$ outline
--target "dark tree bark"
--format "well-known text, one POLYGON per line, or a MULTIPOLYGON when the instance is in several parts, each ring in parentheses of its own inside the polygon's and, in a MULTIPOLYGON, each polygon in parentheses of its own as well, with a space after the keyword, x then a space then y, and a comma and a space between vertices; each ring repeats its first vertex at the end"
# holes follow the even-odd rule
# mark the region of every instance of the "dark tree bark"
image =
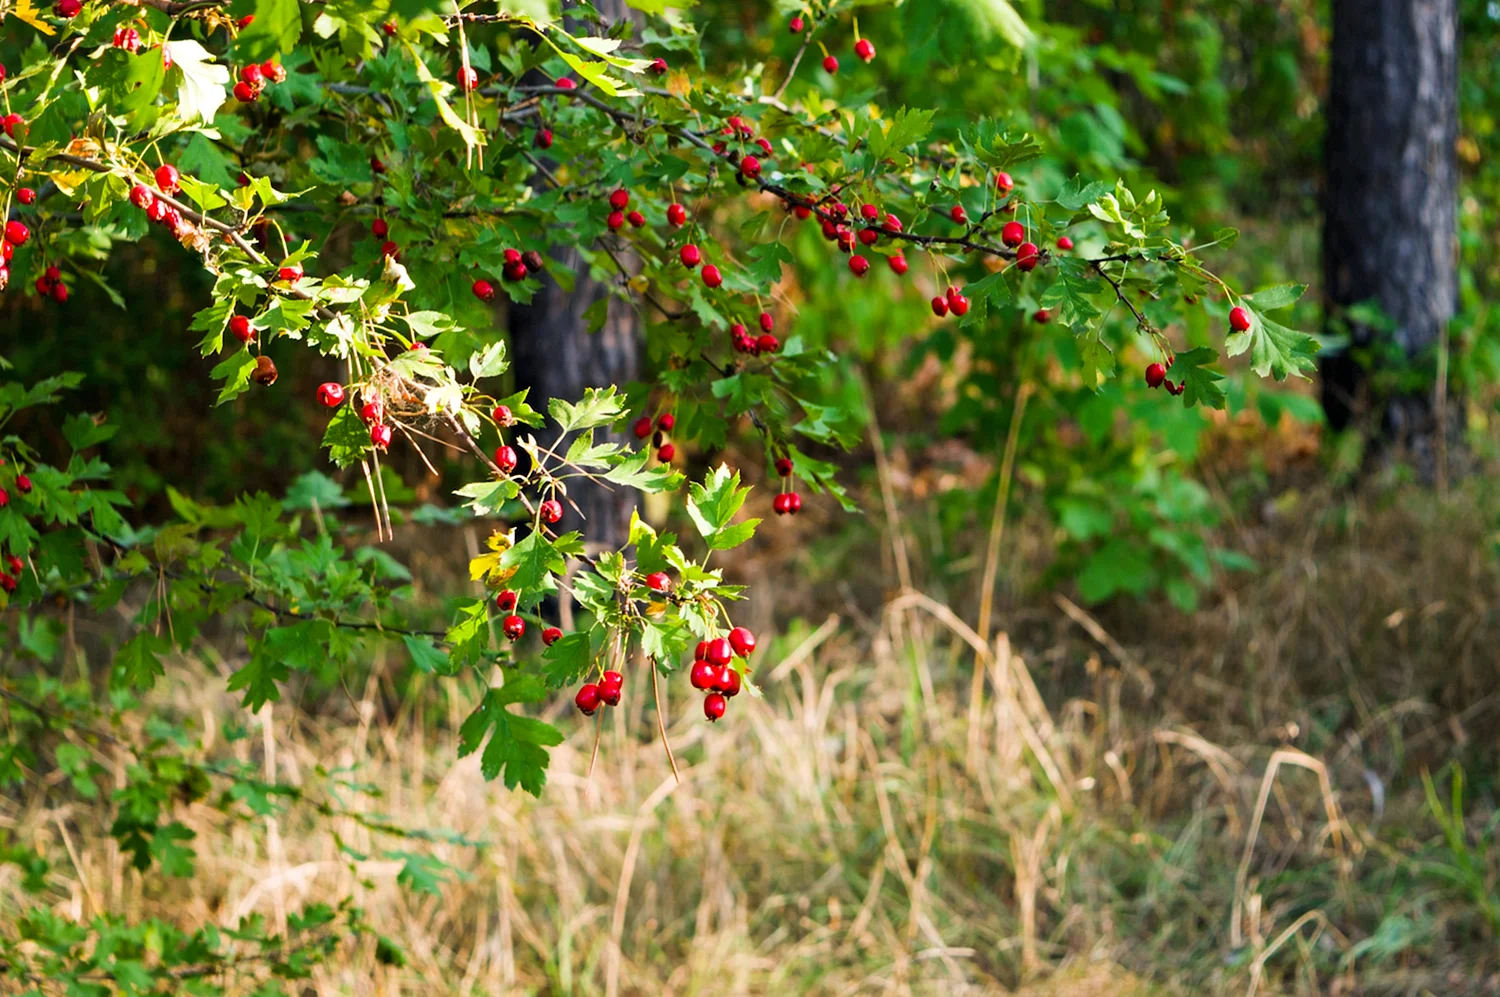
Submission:
POLYGON ((1383 356, 1431 363, 1457 305, 1456 173, 1458 29, 1457 0, 1334 0, 1330 88, 1327 112, 1324 263, 1329 323, 1349 319, 1343 309, 1363 302, 1377 303, 1392 325, 1385 329, 1349 322, 1353 346, 1322 363, 1323 405, 1333 427, 1363 424, 1381 447, 1401 447, 1424 475, 1432 478, 1447 440, 1461 428, 1461 405, 1438 405, 1439 391, 1434 388, 1383 390, 1376 375, 1383 356))
MULTIPOLYGON (((587 268, 576 249, 561 247, 553 251, 553 259, 579 274, 573 292, 565 292, 549 274, 542 275, 542 287, 529 305, 512 307, 510 317, 514 371, 519 385, 530 389, 528 403, 543 412, 550 398, 579 399, 586 388, 626 383, 640 378, 640 317, 628 303, 614 297, 609 301, 607 318, 600 332, 591 333, 583 313, 608 294, 607 286, 589 278, 587 268)), ((570 482, 568 497, 586 516, 584 530, 587 542, 616 548, 625 542, 630 512, 638 498, 635 492, 617 487, 608 488, 583 481, 570 482)), ((595 0, 594 6, 609 24, 632 15, 623 0, 595 0)), ((570 30, 588 30, 583 24, 570 22, 570 30)))

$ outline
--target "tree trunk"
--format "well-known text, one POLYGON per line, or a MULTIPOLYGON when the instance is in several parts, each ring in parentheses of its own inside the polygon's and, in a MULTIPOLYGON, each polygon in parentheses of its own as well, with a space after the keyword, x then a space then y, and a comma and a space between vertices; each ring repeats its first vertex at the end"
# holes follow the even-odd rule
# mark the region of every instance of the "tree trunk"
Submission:
POLYGON ((1397 373, 1415 360, 1429 375, 1441 370, 1447 323, 1457 307, 1456 173, 1458 27, 1457 0, 1334 0, 1330 89, 1327 113, 1324 256, 1329 332, 1348 330, 1351 345, 1322 363, 1324 408, 1334 429, 1362 423, 1380 447, 1401 447, 1427 480, 1439 474, 1446 444, 1462 427, 1462 406, 1444 402, 1444 390, 1429 377, 1412 387, 1409 378, 1381 378, 1381 371, 1397 373), (1386 321, 1354 322, 1345 309, 1361 303, 1377 304, 1386 321))
MULTIPOLYGON (((562 246, 553 251, 552 259, 578 273, 573 293, 565 292, 547 272, 541 276, 542 287, 529 305, 510 308, 513 368, 519 386, 530 388, 528 403, 544 412, 549 398, 578 400, 586 388, 620 384, 640 378, 640 319, 634 308, 617 297, 608 301, 606 321, 598 333, 590 333, 584 313, 599 300, 608 296, 607 286, 589 278, 587 266, 575 248, 562 246)), ((588 543, 615 548, 625 543, 629 517, 638 495, 632 490, 574 479, 569 485, 568 499, 579 507, 587 521, 580 526, 588 543)), ((623 0, 595 0, 594 6, 609 25, 631 15, 623 0)), ((588 31, 590 26, 570 21, 570 31, 588 31)), ((578 514, 568 507, 564 525, 578 514)), ((553 438, 543 433, 542 442, 550 444, 553 438)), ((624 437, 615 437, 616 442, 625 443, 624 437)))

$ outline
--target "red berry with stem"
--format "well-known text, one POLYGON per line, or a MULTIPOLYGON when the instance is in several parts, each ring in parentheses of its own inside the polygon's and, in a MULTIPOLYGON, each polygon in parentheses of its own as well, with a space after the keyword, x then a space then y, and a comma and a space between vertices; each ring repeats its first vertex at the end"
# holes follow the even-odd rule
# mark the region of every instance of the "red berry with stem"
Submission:
POLYGON ((675 416, 671 413, 665 413, 658 417, 656 424, 657 428, 664 432, 671 432, 675 427, 675 416))
POLYGON ((640 228, 646 224, 646 220, 643 214, 637 210, 633 210, 627 214, 627 219, 633 227, 640 228))
POLYGON ((553 131, 544 127, 538 129, 534 136, 533 141, 534 147, 544 150, 549 149, 553 143, 553 131))
POLYGON ((252 63, 243 67, 239 73, 239 80, 253 87, 260 86, 264 78, 260 65, 252 63))
POLYGON ((710 640, 706 649, 705 658, 711 665, 720 666, 727 664, 731 660, 733 655, 730 643, 726 638, 718 637, 710 640))
POLYGON ((477 88, 478 84, 478 78, 477 73, 472 67, 464 66, 459 68, 457 75, 457 79, 458 85, 461 91, 466 93, 471 92, 477 88))
POLYGON ((15 480, 16 488, 23 494, 29 494, 33 489, 32 483, 28 476, 24 474, 18 474, 15 480))
POLYGON ((717 690, 727 697, 735 696, 742 690, 742 678, 740 672, 727 665, 719 670, 717 690))
POLYGON ((472 292, 478 299, 485 302, 489 302, 493 300, 496 294, 496 290, 493 284, 487 280, 483 279, 477 279, 472 286, 472 292))
POLYGON ((868 273, 870 266, 868 259, 860 255, 854 255, 850 257, 848 265, 851 272, 857 277, 863 277, 868 273))
POLYGON ((701 253, 698 247, 694 244, 686 244, 679 250, 679 257, 682 263, 689 268, 695 268, 701 261, 701 253))
POLYGON ((1166 369, 1163 364, 1156 362, 1148 365, 1145 370, 1145 380, 1149 388, 1158 388, 1164 383, 1166 375, 1166 369))
POLYGON ((1010 247, 1020 246, 1025 240, 1026 231, 1023 225, 1017 221, 1011 221, 1002 226, 1001 237, 1003 244, 1010 247))
POLYGON ((774 148, 769 139, 763 137, 756 139, 756 145, 761 149, 764 156, 770 158, 774 153, 774 148))
POLYGON ((945 317, 949 311, 949 307, 946 299, 942 296, 936 296, 931 299, 931 307, 934 314, 939 317, 945 317))
POLYGON ((12 554, 7 556, 6 560, 10 573, 18 576, 24 571, 24 562, 17 556, 12 554))
POLYGON ((254 331, 248 318, 242 315, 235 315, 230 318, 228 325, 229 331, 242 343, 248 342, 254 337, 254 331))
POLYGON ((17 200, 23 205, 31 205, 35 203, 37 198, 36 191, 30 188, 19 188, 16 194, 17 200))
POLYGON ((324 406, 330 408, 336 408, 343 404, 345 393, 343 386, 334 382, 324 382, 317 390, 317 396, 320 403, 324 406))
POLYGON ((610 230, 615 231, 623 227, 625 220, 623 212, 617 210, 609 213, 607 217, 607 225, 610 230))
POLYGON ((541 638, 544 644, 549 647, 558 641, 562 636, 562 631, 557 627, 548 627, 543 629, 541 634, 541 638))
POLYGON ((385 240, 389 233, 389 225, 385 218, 377 218, 372 221, 371 229, 373 236, 378 239, 385 240))
POLYGON ((577 88, 577 83, 573 79, 566 77, 556 79, 555 84, 558 88, 566 90, 572 90, 577 88))
POLYGON ((8 506, 10 500, 9 493, 4 488, 0 488, 0 509, 8 506))
POLYGON ((1038 309, 1033 316, 1033 320, 1038 324, 1049 324, 1051 316, 1048 309, 1038 309))
POLYGON ((671 580, 669 575, 665 572, 658 571, 649 574, 645 576, 644 581, 645 585, 650 589, 657 592, 664 592, 670 589, 671 585, 671 580))
POLYGON ((874 59, 876 52, 874 45, 867 39, 861 39, 855 43, 854 49, 856 56, 866 63, 870 62, 874 59))
POLYGON ((370 431, 370 438, 372 443, 375 447, 383 450, 389 447, 392 440, 392 430, 390 426, 385 424, 372 425, 370 431))
POLYGON ((378 399, 374 399, 363 405, 360 410, 360 418, 368 425, 376 424, 383 421, 383 403, 378 399))
POLYGON ((623 685, 623 677, 622 673, 612 670, 606 670, 602 675, 599 683, 602 689, 620 689, 623 685))
POLYGON ((260 65, 261 71, 264 78, 268 83, 279 83, 285 81, 287 75, 285 68, 280 64, 272 61, 268 61, 260 65))
POLYGON ((500 426, 505 427, 509 427, 515 424, 515 417, 511 409, 507 405, 496 405, 491 414, 493 420, 500 426))
POLYGON ((601 695, 599 687, 595 684, 589 683, 581 687, 575 696, 575 705, 585 716, 592 716, 597 710, 601 704, 601 695))
POLYGON ((867 220, 873 222, 879 217, 879 209, 872 203, 867 202, 861 206, 860 211, 862 217, 867 220))
POLYGON ((831 54, 826 56, 822 61, 822 66, 825 71, 831 75, 836 74, 839 67, 839 61, 831 54))
POLYGON ((717 266, 711 264, 705 266, 702 271, 702 279, 704 284, 710 288, 717 288, 721 286, 723 281, 722 274, 717 266))
POLYGON ((1027 242, 1020 245, 1017 249, 1016 265, 1024 272, 1029 272, 1037 266, 1040 260, 1040 250, 1034 243, 1027 242))
POLYGON ((674 227, 679 227, 685 224, 687 217, 686 209, 680 203, 672 203, 667 210, 667 220, 670 225, 674 227))
POLYGON ((4 228, 4 240, 19 248, 27 243, 30 237, 30 230, 25 224, 18 220, 13 219, 7 222, 4 228))
POLYGON ((664 58, 658 57, 652 61, 651 65, 648 67, 649 71, 656 75, 664 75, 669 69, 668 64, 664 58))
POLYGON ((762 331, 768 333, 773 332, 775 327, 775 318, 768 312, 762 311, 758 316, 758 323, 762 331))
POLYGON ((518 602, 518 593, 514 590, 507 589, 498 593, 495 600, 497 610, 504 613, 509 613, 514 612, 518 602))
POLYGON ((0 118, 0 128, 3 128, 7 136, 14 137, 16 128, 24 125, 25 122, 21 115, 13 112, 7 114, 2 118, 0 118))
POLYGON ((512 641, 518 640, 524 635, 526 628, 526 622, 520 617, 513 614, 506 617, 502 623, 502 630, 506 637, 512 641))
POLYGON ((154 177, 158 189, 165 193, 170 194, 177 192, 180 187, 180 174, 175 166, 168 164, 161 164, 154 172, 154 177))
POLYGON ((793 34, 799 34, 804 30, 805 24, 803 16, 799 14, 793 16, 788 23, 789 32, 793 34))
POLYGON ((549 524, 555 524, 561 520, 564 511, 561 502, 556 499, 548 499, 540 504, 539 513, 542 520, 549 524))
POLYGON ((949 210, 950 217, 955 223, 964 224, 967 220, 967 216, 966 211, 962 205, 955 205, 949 210))
POLYGON ((255 21, 255 15, 250 14, 239 18, 236 22, 236 27, 242 31, 255 21))
POLYGON ((1000 171, 995 175, 995 189, 1002 197, 1007 195, 1014 189, 1014 181, 1012 177, 1008 172, 1000 171))
POLYGON ((780 457, 775 460, 774 465, 776 472, 779 476, 786 477, 792 475, 794 467, 792 459, 788 457, 780 457))
POLYGON ((788 493, 788 512, 794 515, 800 512, 802 507, 802 498, 799 493, 794 491, 788 493))
POLYGON ((611 193, 608 200, 611 207, 617 211, 623 211, 628 206, 630 199, 629 193, 622 188, 616 190, 611 193))
POLYGON ((762 168, 759 158, 753 155, 746 155, 741 159, 739 168, 741 173, 748 178, 755 178, 760 175, 762 168))
POLYGON ((291 265, 279 268, 278 272, 278 276, 280 280, 294 283, 302 279, 304 275, 303 268, 299 265, 291 265))
POLYGON ((54 5, 54 11, 57 16, 66 19, 71 19, 77 16, 82 10, 82 4, 81 0, 58 0, 54 5))
POLYGON ((1057 243, 1058 250, 1069 251, 1074 248, 1074 241, 1068 236, 1065 235, 1058 238, 1057 243))
POLYGON ((908 271, 909 266, 908 262, 904 256, 899 254, 888 258, 888 263, 891 270, 898 275, 905 275, 908 271))
POLYGON ((721 693, 710 693, 704 699, 704 710, 705 716, 710 722, 715 722, 724 716, 727 708, 727 699, 721 693))
POLYGON ((693 687, 705 692, 711 690, 715 684, 716 670, 714 666, 701 658, 694 662, 690 672, 690 682, 693 687))
POLYGON ((778 338, 771 334, 767 333, 760 336, 755 340, 757 352, 762 353, 774 353, 779 352, 781 345, 778 338))
POLYGON ((669 463, 674 459, 676 451, 674 444, 666 443, 661 446, 657 452, 658 460, 662 463, 669 463))
POLYGON ((382 256, 387 257, 399 257, 400 249, 398 244, 393 241, 386 240, 382 245, 381 250, 382 256))
POLYGON ((62 282, 58 282, 51 285, 50 294, 54 301, 60 304, 64 303, 68 300, 69 294, 68 288, 62 282))
POLYGON ((651 435, 653 426, 650 416, 642 416, 637 419, 633 425, 633 433, 639 439, 645 439, 651 435))
POLYGON ((396 22, 388 20, 382 23, 381 28, 384 34, 388 37, 395 37, 399 31, 396 22))
POLYGON ((755 650, 757 642, 754 633, 745 627, 735 627, 729 633, 728 640, 733 650, 738 656, 747 658, 755 650))
POLYGON ((137 183, 130 191, 129 198, 136 207, 142 210, 148 209, 155 200, 155 196, 148 187, 137 183))
POLYGON ((517 463, 517 454, 511 446, 502 444, 495 451, 493 457, 494 462, 501 472, 507 474, 513 471, 517 463))
POLYGON ((622 697, 622 690, 620 686, 609 686, 601 683, 599 688, 600 690, 600 697, 603 704, 609 706, 618 706, 622 697))
POLYGON ((1232 330, 1236 332, 1243 332, 1249 330, 1251 326, 1251 322, 1249 314, 1245 308, 1237 306, 1229 312, 1229 321, 1232 330))

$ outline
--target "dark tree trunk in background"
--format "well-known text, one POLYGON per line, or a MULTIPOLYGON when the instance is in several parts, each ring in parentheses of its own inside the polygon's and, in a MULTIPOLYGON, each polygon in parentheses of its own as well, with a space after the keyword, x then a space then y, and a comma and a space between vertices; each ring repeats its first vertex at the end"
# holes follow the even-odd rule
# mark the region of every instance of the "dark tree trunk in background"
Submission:
POLYGON ((1369 301, 1378 304, 1391 323, 1389 330, 1350 322, 1352 346, 1377 358, 1374 370, 1359 363, 1349 350, 1323 360, 1323 405, 1334 428, 1362 422, 1381 444, 1400 447, 1429 480, 1435 471, 1443 437, 1452 438, 1461 426, 1461 405, 1448 403, 1445 429, 1439 430, 1438 393, 1431 385, 1406 393, 1377 390, 1373 376, 1383 351, 1432 360, 1457 303, 1456 174, 1458 27, 1457 0, 1333 0, 1330 89, 1327 112, 1324 262, 1330 332, 1345 307, 1369 301))
MULTIPOLYGON (((542 287, 528 306, 512 306, 510 322, 517 385, 530 388, 529 404, 544 412, 549 398, 579 399, 586 388, 625 383, 640 378, 640 319, 630 304, 615 297, 609 301, 607 319, 599 333, 590 333, 584 314, 597 301, 608 296, 607 287, 589 278, 587 268, 576 249, 561 247, 554 251, 552 259, 579 274, 573 292, 565 292, 548 273, 542 276, 542 287)), ((611 489, 578 480, 569 483, 569 499, 581 509, 588 522, 580 527, 570 507, 562 525, 584 530, 586 541, 618 548, 625 541, 630 512, 637 498, 636 493, 616 486, 611 489)), ((609 24, 632 15, 622 0, 595 0, 594 6, 609 24)), ((569 21, 570 30, 603 33, 597 26, 569 21)), ((543 435, 543 443, 553 442, 551 436, 543 435)))

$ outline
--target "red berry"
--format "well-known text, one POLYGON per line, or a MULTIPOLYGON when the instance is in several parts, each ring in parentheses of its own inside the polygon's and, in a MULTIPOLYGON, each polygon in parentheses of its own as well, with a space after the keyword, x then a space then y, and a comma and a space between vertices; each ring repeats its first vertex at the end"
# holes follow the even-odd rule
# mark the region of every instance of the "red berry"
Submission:
POLYGON ((391 442, 392 438, 392 428, 388 425, 382 424, 372 425, 370 432, 370 438, 373 445, 382 450, 387 448, 391 442))
POLYGON ((1038 324, 1046 324, 1050 322, 1050 313, 1048 309, 1038 309, 1033 316, 1033 320, 1038 324))
POLYGON ((888 258, 888 263, 892 271, 898 275, 905 275, 908 271, 909 265, 904 255, 897 255, 888 258))
POLYGON ((372 223, 371 230, 374 237, 382 240, 386 239, 389 233, 389 226, 387 221, 383 218, 376 218, 372 223))
POLYGON ((848 266, 851 272, 857 277, 863 277, 868 273, 870 266, 868 259, 860 255, 854 255, 849 258, 848 266))
POLYGON ((28 188, 21 188, 17 190, 17 200, 23 205, 31 205, 35 203, 37 195, 34 189, 28 188))
POLYGON ((340 384, 333 382, 327 382, 320 385, 317 391, 317 396, 320 403, 329 408, 337 408, 342 404, 345 398, 344 388, 340 384))
POLYGON ((610 706, 617 706, 621 699, 621 695, 622 689, 618 686, 608 686, 602 683, 600 685, 600 697, 603 704, 610 706))
POLYGON ((710 693, 704 699, 704 712, 707 719, 712 722, 716 722, 724 716, 727 708, 727 699, 721 693, 710 693))
POLYGON ((690 682, 693 687, 702 691, 708 691, 712 689, 715 683, 716 675, 716 668, 705 660, 699 659, 694 662, 690 672, 690 682))
POLYGON ((851 229, 847 225, 841 225, 836 226, 835 233, 840 249, 846 252, 852 251, 854 240, 854 235, 851 229))
POLYGON ((576 89, 577 84, 573 79, 566 77, 556 79, 555 84, 559 89, 570 90, 576 89))
POLYGON ((509 613, 514 612, 518 602, 518 593, 514 590, 507 589, 498 593, 495 600, 496 605, 498 612, 509 613))
POLYGON ((1164 383, 1166 375, 1166 368, 1160 362, 1149 364, 1145 370, 1145 380, 1148 386, 1153 389, 1159 387, 1164 383))
POLYGON ((800 512, 802 507, 802 497, 796 491, 787 493, 788 499, 788 512, 794 515, 800 512))
POLYGON ((622 673, 612 670, 607 670, 602 675, 599 683, 602 689, 606 689, 611 688, 618 689, 623 686, 623 677, 622 673))
POLYGON ((408 347, 408 351, 416 351, 427 350, 428 347, 426 343, 419 341, 413 341, 408 347))
POLYGON ((702 279, 704 284, 710 288, 717 288, 722 285, 722 276, 718 267, 710 264, 705 266, 702 271, 702 279))
POLYGON ((659 571, 648 574, 644 580, 646 586, 651 589, 658 592, 666 592, 671 586, 671 580, 669 574, 659 571))
POLYGON ((769 333, 774 331, 775 325, 775 318, 768 312, 762 311, 758 316, 758 323, 763 332, 769 333))
POLYGON ((822 65, 825 71, 831 75, 836 73, 839 67, 838 59, 831 55, 827 55, 822 61, 822 65))
MULTIPOLYGON (((23 494, 29 494, 32 490, 32 483, 28 476, 24 474, 18 474, 15 480, 16 488, 23 494)), ((19 567, 15 570, 19 573, 19 567)))
POLYGON ((497 405, 492 411, 491 415, 494 421, 499 425, 503 427, 509 427, 515 425, 515 418, 511 409, 505 405, 497 405))
POLYGON ((1008 195, 1014 187, 1014 180, 1008 172, 1001 171, 996 174, 995 181, 995 187, 998 193, 1002 196, 1008 195))
POLYGON ((948 305, 952 313, 957 316, 962 316, 966 314, 970 306, 969 300, 961 294, 949 299, 948 305))
POLYGON ((477 88, 478 84, 478 78, 477 73, 472 67, 464 66, 458 70, 457 77, 457 82, 461 91, 466 93, 471 92, 477 88))
POLYGON ((657 428, 664 432, 671 432, 675 427, 675 416, 671 413, 665 413, 658 417, 656 424, 657 428))
POLYGON ((0 488, 0 508, 6 507, 9 503, 10 499, 9 494, 4 488, 0 488))
POLYGON ((719 669, 716 686, 717 691, 728 697, 736 696, 742 690, 742 678, 740 673, 731 666, 727 665, 719 669))
POLYGON ((1170 380, 1164 380, 1163 385, 1166 391, 1170 394, 1176 394, 1177 388, 1176 384, 1170 380))
POLYGON ((701 261, 701 254, 699 248, 693 244, 685 244, 680 250, 679 255, 681 262, 689 268, 695 268, 701 261))
POLYGON ((619 211, 611 211, 607 217, 607 226, 613 231, 620 229, 625 224, 625 218, 623 212, 619 211))
POLYGON ((252 63, 243 67, 239 73, 239 80, 253 87, 258 87, 262 82, 264 77, 260 65, 252 63))
POLYGON ((877 230, 871 227, 866 227, 859 231, 858 236, 860 243, 864 245, 869 246, 876 244, 879 238, 879 234, 877 230))
POLYGON ((129 196, 132 203, 141 210, 145 210, 149 208, 155 200, 155 196, 150 189, 143 185, 139 184, 132 187, 129 196))
POLYGON ((651 435, 653 427, 652 419, 648 416, 642 416, 633 423, 633 433, 639 439, 644 439, 651 435))
POLYGON ((395 37, 398 32, 398 25, 393 21, 384 21, 381 26, 382 30, 387 37, 395 37))
POLYGON ((668 70, 668 65, 665 59, 658 57, 652 61, 651 65, 648 67, 649 71, 656 75, 664 75, 668 70))
POLYGON ((517 640, 525 634, 526 624, 522 618, 516 615, 509 615, 502 621, 502 630, 506 637, 513 641, 517 640))
POLYGON ((755 649, 757 642, 753 633, 745 627, 735 627, 729 633, 728 640, 733 650, 738 656, 747 658, 755 649))
POLYGON ((77 16, 82 10, 82 5, 81 0, 58 0, 54 5, 54 13, 58 16, 65 19, 71 19, 77 16))
POLYGON ((383 421, 383 403, 378 399, 374 399, 363 405, 360 410, 360 418, 368 425, 372 425, 383 421))
POLYGON ((669 463, 675 458, 675 444, 667 443, 658 448, 657 455, 660 462, 665 463, 669 463))
POLYGON ((720 637, 709 640, 705 658, 711 665, 721 666, 729 663, 733 656, 730 643, 726 638, 720 637))
POLYGON ((248 14, 238 19, 235 26, 242 31, 244 29, 254 22, 255 18, 254 14, 248 14))
POLYGON ((1009 221, 1002 228, 1001 235, 1002 241, 1006 246, 1015 247, 1021 245, 1025 240, 1025 228, 1019 221, 1009 221))
POLYGON ((954 205, 949 212, 951 218, 955 223, 964 224, 967 220, 966 211, 962 205, 954 205))
POLYGON ((562 631, 556 627, 547 627, 542 631, 541 636, 544 645, 550 646, 558 641, 562 636, 562 631))
POLYGON ((1040 250, 1034 243, 1026 242, 1017 247, 1016 265, 1024 272, 1028 272, 1034 269, 1040 261, 1040 250))
POLYGON ((237 82, 233 88, 233 94, 236 99, 243 103, 249 103, 258 100, 259 95, 259 91, 250 85, 243 82, 237 82))
POLYGON ((278 83, 283 82, 286 78, 286 71, 281 64, 272 61, 268 61, 260 65, 261 73, 265 80, 272 83, 278 83))
POLYGON ((169 164, 161 164, 154 172, 154 177, 158 189, 165 193, 170 194, 177 192, 180 186, 180 174, 176 167, 169 164))
POLYGON ((139 50, 141 43, 139 34, 134 28, 120 27, 114 31, 112 46, 134 53, 139 50))
POLYGON ((629 193, 622 188, 612 192, 609 197, 609 203, 612 208, 618 211, 623 211, 628 206, 630 199, 629 193))
POLYGON ((626 216, 631 225, 638 228, 642 227, 646 224, 646 220, 644 216, 641 212, 633 210, 626 216))
POLYGON ((667 208, 667 219, 669 224, 674 227, 679 227, 686 223, 686 210, 681 204, 673 203, 667 208))
POLYGON ((755 340, 757 353, 774 353, 779 351, 781 345, 777 337, 771 334, 767 333, 762 335, 755 340))
MULTIPOLYGON (((24 571, 24 562, 17 556, 12 554, 7 556, 6 560, 10 573, 18 576, 24 571)), ((19 485, 19 477, 18 479, 18 487, 19 485)))
POLYGON ((555 524, 560 521, 563 516, 563 507, 560 501, 556 499, 548 499, 543 502, 539 508, 539 513, 543 521, 549 524, 555 524))
POLYGON ((549 129, 544 127, 538 129, 534 136, 533 144, 536 148, 545 150, 550 148, 553 143, 553 132, 549 129))
POLYGON ((0 588, 9 593, 13 593, 18 585, 18 579, 8 574, 0 573, 0 588))
POLYGON ((1249 314, 1243 307, 1236 306, 1229 312, 1229 320, 1232 330, 1236 332, 1243 332, 1248 330, 1251 325, 1249 314))
POLYGON ((776 459, 774 464, 777 474, 783 477, 790 476, 793 471, 793 462, 791 458, 787 457, 781 457, 776 459))
POLYGON ((581 687, 575 697, 575 706, 587 716, 592 716, 601 705, 601 693, 597 685, 590 683, 581 687))
POLYGON ((517 465, 517 454, 511 446, 502 444, 495 451, 493 457, 494 462, 502 473, 509 474, 517 465))
POLYGON ((1065 235, 1058 238, 1057 243, 1058 250, 1068 251, 1074 249, 1074 241, 1069 237, 1065 235))
POLYGON ((302 279, 304 275, 303 268, 299 265, 282 266, 278 271, 278 279, 293 283, 302 279))
POLYGON ((386 165, 383 160, 375 156, 371 156, 369 162, 372 170, 375 174, 380 175, 386 173, 387 169, 386 165))
POLYGON ((793 34, 798 34, 803 31, 805 24, 803 17, 799 14, 792 17, 788 23, 789 32, 793 34))
POLYGON ((861 39, 854 45, 854 51, 858 58, 867 63, 872 61, 876 53, 875 48, 871 42, 867 39, 861 39))
POLYGON ((759 159, 753 155, 746 155, 741 159, 739 168, 741 173, 748 178, 753 178, 758 177, 762 170, 762 166, 759 159))
POLYGON ((254 337, 254 331, 248 318, 242 315, 235 315, 230 318, 228 325, 230 331, 240 342, 248 342, 254 337))
POLYGON ((7 222, 4 229, 4 237, 6 241, 19 248, 25 244, 30 238, 30 229, 23 223, 14 219, 7 222))
POLYGON ((65 303, 68 299, 69 293, 67 288, 62 282, 57 282, 52 285, 50 291, 51 296, 58 304, 65 303))
POLYGON ((764 156, 768 158, 774 155, 774 148, 769 139, 763 137, 756 139, 756 145, 761 149, 764 156))
POLYGON ((7 136, 14 137, 15 129, 19 126, 25 125, 24 119, 18 114, 13 112, 7 114, 2 118, 0 118, 0 124, 7 136))
POLYGON ((931 301, 931 308, 935 315, 939 317, 945 317, 949 311, 949 307, 946 299, 942 296, 935 296, 931 301))
POLYGON ((483 279, 477 279, 472 286, 472 291, 475 296, 482 301, 489 302, 494 299, 496 292, 495 286, 487 280, 483 279))
POLYGON ((387 240, 382 244, 381 251, 383 257, 399 257, 399 245, 393 241, 387 240))

